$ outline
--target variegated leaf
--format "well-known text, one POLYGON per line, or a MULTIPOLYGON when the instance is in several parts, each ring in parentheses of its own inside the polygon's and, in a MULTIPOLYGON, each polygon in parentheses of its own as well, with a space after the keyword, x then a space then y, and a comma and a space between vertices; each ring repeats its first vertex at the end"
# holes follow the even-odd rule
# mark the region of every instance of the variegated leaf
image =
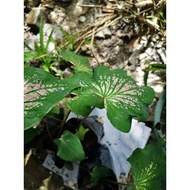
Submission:
POLYGON ((83 77, 79 77, 79 74, 67 79, 62 80, 58 79, 49 73, 45 71, 42 69, 31 67, 26 67, 24 70, 24 129, 26 130, 39 123, 42 119, 51 109, 54 105, 66 96, 69 92, 75 88, 79 87, 79 80, 83 77))
POLYGON ((139 120, 146 120, 148 116, 147 107, 153 100, 154 96, 154 92, 152 88, 148 87, 142 87, 138 86, 132 78, 126 75, 125 71, 120 69, 114 70, 110 70, 104 66, 99 66, 94 69, 93 81, 89 81, 85 80, 85 82, 81 83, 82 88, 77 92, 77 96, 72 99, 68 104, 73 112, 78 115, 84 115, 88 114, 93 107, 103 108, 104 106, 107 110, 107 114, 108 118, 115 128, 116 128, 123 132, 127 132, 130 130, 131 122, 132 117, 138 117, 139 120))
POLYGON ((155 190, 159 190, 163 189, 161 185, 161 183, 165 181, 166 177, 166 160, 163 151, 163 142, 161 139, 161 141, 147 145, 144 149, 137 148, 133 153, 128 159, 131 165, 131 171, 134 181, 134 185, 136 190, 150 190, 154 189, 155 190))

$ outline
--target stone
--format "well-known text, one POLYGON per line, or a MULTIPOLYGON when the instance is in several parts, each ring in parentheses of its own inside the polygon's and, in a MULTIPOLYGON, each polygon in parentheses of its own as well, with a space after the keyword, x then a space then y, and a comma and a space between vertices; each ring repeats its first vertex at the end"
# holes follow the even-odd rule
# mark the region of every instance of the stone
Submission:
POLYGON ((133 52, 129 58, 129 63, 133 65, 137 65, 138 63, 138 59, 140 51, 137 50, 133 52))
POLYGON ((40 22, 41 18, 44 22, 45 24, 47 20, 47 15, 44 9, 40 7, 34 7, 29 13, 26 18, 26 24, 27 24, 32 28, 33 26, 33 29, 39 28, 40 24, 40 22))
POLYGON ((54 28, 54 33, 53 31, 52 37, 57 40, 62 40, 63 38, 63 34, 58 26, 46 23, 45 25, 44 23, 44 35, 48 37, 49 37, 50 34, 53 28, 54 28))
MULTIPOLYGON (((24 41, 27 45, 33 49, 34 49, 34 42, 38 40, 38 37, 35 35, 31 35, 27 37, 24 41)), ((25 51, 28 51, 27 47, 26 49, 25 47, 25 51)))
POLYGON ((145 73, 146 72, 142 71, 141 67, 137 67, 136 70, 138 72, 138 76, 141 78, 143 78, 145 73))
POLYGON ((166 64, 166 50, 163 48, 158 49, 157 51, 161 58, 164 64, 166 64))
POLYGON ((162 45, 163 44, 159 43, 156 45, 156 49, 157 47, 158 49, 162 47, 162 45))
POLYGON ((79 18, 79 22, 84 23, 85 22, 87 18, 84 16, 80 16, 79 18))
POLYGON ((66 78, 70 77, 73 73, 72 74, 72 70, 68 67, 63 71, 62 72, 63 76, 66 78))
POLYGON ((161 84, 157 84, 157 85, 151 87, 153 88, 155 92, 155 96, 158 98, 160 98, 160 97, 162 93, 164 88, 163 87, 161 84))
POLYGON ((131 66, 127 65, 126 65, 124 69, 124 70, 129 71, 134 71, 136 69, 135 65, 129 65, 131 66))
POLYGON ((147 54, 145 53, 143 53, 139 55, 139 59, 140 61, 147 58, 147 54))
POLYGON ((103 29, 103 32, 106 37, 110 37, 112 34, 110 29, 108 28, 110 27, 107 27, 103 29))
POLYGON ((83 0, 78 0, 76 5, 73 11, 73 15, 78 16, 82 15, 84 11, 84 8, 79 5, 82 5, 83 4, 83 0))
POLYGON ((31 10, 32 8, 37 6, 38 4, 39 6, 40 0, 24 0, 24 4, 26 7, 27 8, 31 10))
POLYGON ((145 52, 150 56, 152 55, 154 50, 152 50, 154 49, 150 47, 148 48, 147 48, 145 52))
POLYGON ((105 38, 105 36, 103 30, 100 31, 95 34, 95 37, 104 38, 105 38))
POLYGON ((51 23, 55 23, 59 25, 63 23, 64 19, 66 18, 66 14, 62 12, 60 12, 52 11, 48 16, 48 17, 51 22, 51 23))

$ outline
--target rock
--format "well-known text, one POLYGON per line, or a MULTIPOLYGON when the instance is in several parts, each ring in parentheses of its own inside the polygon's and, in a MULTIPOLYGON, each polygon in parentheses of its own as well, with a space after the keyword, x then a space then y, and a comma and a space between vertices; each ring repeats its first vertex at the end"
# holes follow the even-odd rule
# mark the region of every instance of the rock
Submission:
POLYGON ((106 37, 110 37, 112 34, 110 29, 108 28, 110 27, 107 27, 103 29, 103 32, 106 37))
MULTIPOLYGON (((34 49, 34 42, 38 40, 38 37, 35 35, 31 35, 29 36, 24 40, 27 45, 33 49, 34 49)), ((25 47, 25 51, 28 51, 27 47, 26 49, 25 47)))
POLYGON ((62 24, 66 17, 66 14, 63 12, 52 11, 48 16, 48 17, 52 24, 53 23, 54 23, 58 25, 62 24))
POLYGON ((38 6, 40 2, 40 0, 24 0, 24 4, 28 10, 30 10, 34 7, 38 6))
POLYGON ((137 50, 133 52, 129 58, 129 63, 133 65, 137 65, 139 61, 138 60, 139 55, 140 51, 137 50))
POLYGON ((143 70, 139 67, 137 67, 136 71, 138 72, 138 76, 141 78, 143 78, 145 73, 146 72, 142 71, 143 70))
POLYGON ((134 71, 136 69, 135 65, 129 65, 131 66, 126 65, 124 69, 126 71, 134 71))
POLYGON ((83 7, 79 6, 83 4, 83 0, 78 0, 77 5, 76 3, 75 7, 73 11, 73 15, 78 16, 82 15, 83 13, 83 7))
POLYGON ((94 37, 105 38, 104 32, 102 30, 98 32, 94 35, 96 36, 94 37))
POLYGON ((156 49, 157 47, 158 49, 162 47, 162 45, 163 44, 159 43, 156 45, 156 49))
POLYGON ((145 53, 143 53, 139 55, 139 60, 141 61, 147 58, 147 54, 145 53))
POLYGON ((79 18, 79 22, 84 23, 85 22, 87 18, 84 16, 80 16, 79 18))
POLYGON ((108 27, 104 28, 103 30, 101 30, 95 34, 95 37, 103 38, 107 37, 111 37, 112 34, 110 29, 108 28, 110 27, 108 27))
POLYGON ((57 40, 62 40, 63 38, 63 34, 58 26, 46 23, 45 25, 44 23, 44 35, 48 37, 49 37, 50 34, 53 28, 54 28, 54 31, 52 37, 57 40))
POLYGON ((44 9, 40 7, 35 8, 37 7, 33 8, 32 9, 29 13, 26 18, 26 24, 28 24, 28 27, 29 25, 35 34, 37 29, 38 31, 40 24, 40 20, 42 19, 45 24, 47 20, 47 15, 44 9))
POLYGON ((131 77, 137 82, 138 82, 138 77, 139 79, 138 73, 139 72, 135 71, 131 73, 131 77))
POLYGON ((72 70, 68 67, 63 71, 62 72, 63 76, 66 78, 70 77, 73 73, 72 74, 72 70))
POLYGON ((145 52, 147 53, 147 55, 151 56, 152 55, 154 50, 152 50, 154 49, 150 47, 148 48, 147 48, 145 52))
POLYGON ((164 89, 162 85, 158 84, 154 86, 151 87, 153 88, 155 92, 155 95, 158 99, 160 97, 163 91, 163 89, 164 89))
POLYGON ((147 36, 142 36, 140 43, 141 45, 145 47, 147 44, 148 40, 147 36))
POLYGON ((166 64, 166 52, 164 48, 161 48, 157 50, 157 51, 161 58, 164 64, 166 64))

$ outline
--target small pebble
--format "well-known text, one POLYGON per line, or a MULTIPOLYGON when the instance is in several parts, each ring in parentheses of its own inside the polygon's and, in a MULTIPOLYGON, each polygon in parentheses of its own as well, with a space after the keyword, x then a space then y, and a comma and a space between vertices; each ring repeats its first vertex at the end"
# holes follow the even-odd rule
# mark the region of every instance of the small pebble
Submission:
POLYGON ((79 22, 83 23, 88 19, 84 16, 80 16, 79 18, 79 22))

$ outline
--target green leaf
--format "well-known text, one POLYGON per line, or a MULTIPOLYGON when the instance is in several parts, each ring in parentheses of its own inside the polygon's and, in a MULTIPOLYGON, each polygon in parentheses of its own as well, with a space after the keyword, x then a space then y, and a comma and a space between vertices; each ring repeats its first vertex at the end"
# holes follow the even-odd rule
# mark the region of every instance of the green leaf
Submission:
POLYGON ((35 54, 36 53, 35 50, 33 50, 25 41, 24 44, 24 48, 27 48, 30 52, 35 54))
POLYGON ((81 56, 78 55, 71 51, 67 50, 62 50, 60 53, 60 54, 65 61, 68 61, 73 64, 75 72, 77 73, 78 72, 88 72, 86 73, 92 74, 92 69, 89 64, 87 59, 85 57, 81 56))
POLYGON ((53 107, 47 114, 47 116, 52 117, 53 117, 58 114, 60 113, 60 108, 58 107, 53 107))
POLYGON ((110 176, 114 176, 114 174, 112 170, 106 167, 102 166, 95 166, 92 171, 92 173, 91 180, 94 185, 98 185, 97 184, 100 178, 105 178, 110 176))
POLYGON ((85 154, 83 150, 83 148, 79 139, 73 134, 67 130, 65 130, 62 135, 61 138, 57 139, 54 140, 54 141, 58 147, 57 156, 58 156, 62 159, 66 161, 80 161, 86 159, 85 154))
POLYGON ((43 54, 45 50, 44 44, 44 40, 43 27, 43 21, 41 18, 40 23, 39 29, 40 37, 40 48, 42 52, 43 54))
POLYGON ((154 126, 156 126, 156 124, 160 122, 162 110, 163 110, 163 107, 165 103, 166 99, 166 91, 165 88, 161 95, 156 105, 154 117, 154 126))
POLYGON ((159 71, 166 72, 166 64, 150 64, 148 68, 145 70, 144 79, 144 85, 147 86, 147 82, 149 73, 149 71, 159 71))
POLYGON ((50 42, 54 42, 54 39, 52 37, 54 30, 54 29, 53 27, 49 36, 48 35, 48 40, 46 44, 46 46, 44 52, 44 53, 48 53, 48 50, 50 42))
POLYGON ((27 63, 33 59, 37 57, 34 53, 26 52, 24 52, 24 62, 27 63))
POLYGON ((40 46, 41 45, 37 45, 39 44, 35 41, 34 42, 34 46, 36 53, 37 56, 39 56, 43 55, 43 51, 40 46))
POLYGON ((88 133, 89 129, 87 128, 85 129, 82 125, 78 128, 80 129, 76 131, 78 132, 75 133, 76 138, 77 136, 82 142, 84 139, 84 137, 87 131, 88 133))
POLYGON ((104 66, 99 66, 94 69, 94 75, 92 80, 90 81, 85 80, 81 85, 82 87, 77 93, 76 91, 77 96, 72 99, 68 104, 70 108, 75 114, 80 115, 84 115, 88 114, 92 107, 105 108, 107 109, 107 114, 108 118, 115 128, 123 132, 129 132, 131 125, 131 118, 137 116, 139 120, 146 120, 148 116, 147 107, 154 99, 154 92, 152 88, 148 87, 142 87, 138 86, 132 78, 126 75, 124 71, 120 69, 114 70, 110 70, 104 66))
POLYGON ((33 138, 37 136, 39 131, 39 128, 31 128, 29 129, 24 131, 24 144, 26 144, 30 142, 32 139, 33 141, 33 138))
POLYGON ((166 160, 164 156, 162 147, 163 143, 164 142, 160 141, 157 143, 147 145, 144 149, 137 148, 133 153, 128 159, 131 165, 131 172, 134 180, 134 184, 137 190, 162 190, 161 185, 162 180, 164 181, 166 177, 166 160))
POLYGON ((75 75, 69 78, 62 80, 58 79, 49 73, 45 71, 42 69, 31 67, 25 67, 24 70, 24 128, 25 130, 30 128, 39 123, 46 114, 51 110, 53 106, 67 95, 71 92, 70 91, 78 87, 79 87, 79 82, 82 77, 79 76, 82 74, 75 75))

